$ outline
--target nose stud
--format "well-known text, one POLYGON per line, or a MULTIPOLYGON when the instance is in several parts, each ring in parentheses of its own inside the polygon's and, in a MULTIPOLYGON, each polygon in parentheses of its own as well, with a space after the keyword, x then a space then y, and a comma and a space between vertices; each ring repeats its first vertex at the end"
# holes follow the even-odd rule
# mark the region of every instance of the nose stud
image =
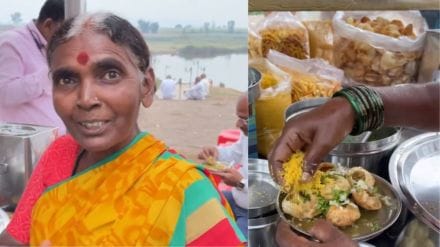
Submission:
POLYGON ((77 105, 82 107, 89 106, 101 105, 101 103, 98 97, 94 96, 96 97, 85 99, 87 98, 79 98, 76 103, 77 105))

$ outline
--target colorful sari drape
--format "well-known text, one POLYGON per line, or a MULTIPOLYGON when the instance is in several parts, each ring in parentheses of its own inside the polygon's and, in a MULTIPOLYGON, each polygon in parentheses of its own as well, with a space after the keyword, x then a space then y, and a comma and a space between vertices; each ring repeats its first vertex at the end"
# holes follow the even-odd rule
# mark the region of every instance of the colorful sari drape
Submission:
POLYGON ((222 204, 226 203, 207 176, 194 164, 166 151, 166 145, 147 134, 141 133, 125 148, 69 179, 51 187, 39 198, 33 209, 31 227, 31 245, 39 245, 45 240, 50 240, 53 245, 91 245, 160 246, 169 245, 173 246, 220 245, 238 246, 246 241, 228 211, 222 204))

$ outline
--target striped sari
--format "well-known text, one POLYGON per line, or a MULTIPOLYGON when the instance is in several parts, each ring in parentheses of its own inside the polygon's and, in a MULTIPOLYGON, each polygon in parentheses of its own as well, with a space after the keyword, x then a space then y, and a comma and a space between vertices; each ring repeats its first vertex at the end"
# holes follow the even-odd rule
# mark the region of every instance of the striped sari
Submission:
POLYGON ((174 154, 168 152, 165 145, 147 133, 141 133, 125 148, 70 178, 47 189, 34 206, 32 213, 30 245, 39 245, 45 240, 50 240, 53 245, 72 245, 165 246, 183 246, 220 245, 237 246, 242 245, 245 240, 230 214, 226 200, 218 192, 207 174, 196 165, 174 154))

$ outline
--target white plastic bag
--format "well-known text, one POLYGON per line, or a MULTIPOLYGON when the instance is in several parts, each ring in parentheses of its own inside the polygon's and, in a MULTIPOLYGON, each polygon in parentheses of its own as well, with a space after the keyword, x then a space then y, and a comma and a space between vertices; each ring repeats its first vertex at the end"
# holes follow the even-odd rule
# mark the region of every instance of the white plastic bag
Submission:
MULTIPOLYGON (((334 61, 336 66, 344 70, 346 76, 354 81, 379 86, 403 83, 413 82, 423 50, 427 26, 426 22, 418 11, 376 11, 364 12, 360 11, 348 12, 338 11, 333 18, 334 42, 334 61), (392 37, 356 27, 347 22, 350 18, 358 20, 364 18, 368 18, 366 25, 379 18, 383 18, 391 22, 393 20, 400 22, 405 26, 412 24, 412 29, 415 35, 415 40, 403 35, 397 38, 392 37)), ((391 30, 391 25, 383 27, 391 30)))
POLYGON ((321 59, 306 59, 302 60, 287 56, 287 55, 271 50, 267 57, 269 61, 290 75, 292 91, 291 91, 292 103, 309 98, 322 97, 330 97, 337 91, 341 89, 342 82, 344 78, 344 72, 321 59))
POLYGON ((257 136, 257 145, 258 153, 263 156, 267 156, 275 141, 280 135, 284 126, 284 112, 291 103, 290 86, 290 76, 281 70, 264 58, 263 58, 249 60, 249 66, 258 70, 262 76, 260 82, 260 96, 255 103, 257 136))
POLYGON ((261 22, 258 28, 258 33, 261 37, 263 56, 266 56, 270 49, 276 50, 287 55, 301 59, 305 59, 310 57, 310 48, 308 34, 307 30, 300 20, 298 20, 291 12, 273 12, 267 16, 263 22, 261 22))
POLYGON ((248 53, 249 59, 257 58, 262 56, 261 36, 259 35, 258 30, 259 23, 263 21, 264 20, 264 16, 260 15, 249 15, 248 20, 248 53))

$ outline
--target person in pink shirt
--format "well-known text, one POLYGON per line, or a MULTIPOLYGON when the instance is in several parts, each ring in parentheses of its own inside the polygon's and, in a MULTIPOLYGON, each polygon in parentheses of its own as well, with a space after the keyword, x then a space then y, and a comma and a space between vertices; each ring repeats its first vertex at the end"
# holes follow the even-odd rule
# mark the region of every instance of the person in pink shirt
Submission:
POLYGON ((63 123, 56 113, 52 101, 52 83, 49 77, 49 71, 46 59, 46 46, 55 31, 61 24, 64 19, 64 0, 47 0, 41 8, 38 19, 32 21, 23 27, 18 28, 6 31, 0 34, 0 122, 8 122, 32 124, 57 127, 59 128, 59 134, 65 134, 65 127, 63 123))

